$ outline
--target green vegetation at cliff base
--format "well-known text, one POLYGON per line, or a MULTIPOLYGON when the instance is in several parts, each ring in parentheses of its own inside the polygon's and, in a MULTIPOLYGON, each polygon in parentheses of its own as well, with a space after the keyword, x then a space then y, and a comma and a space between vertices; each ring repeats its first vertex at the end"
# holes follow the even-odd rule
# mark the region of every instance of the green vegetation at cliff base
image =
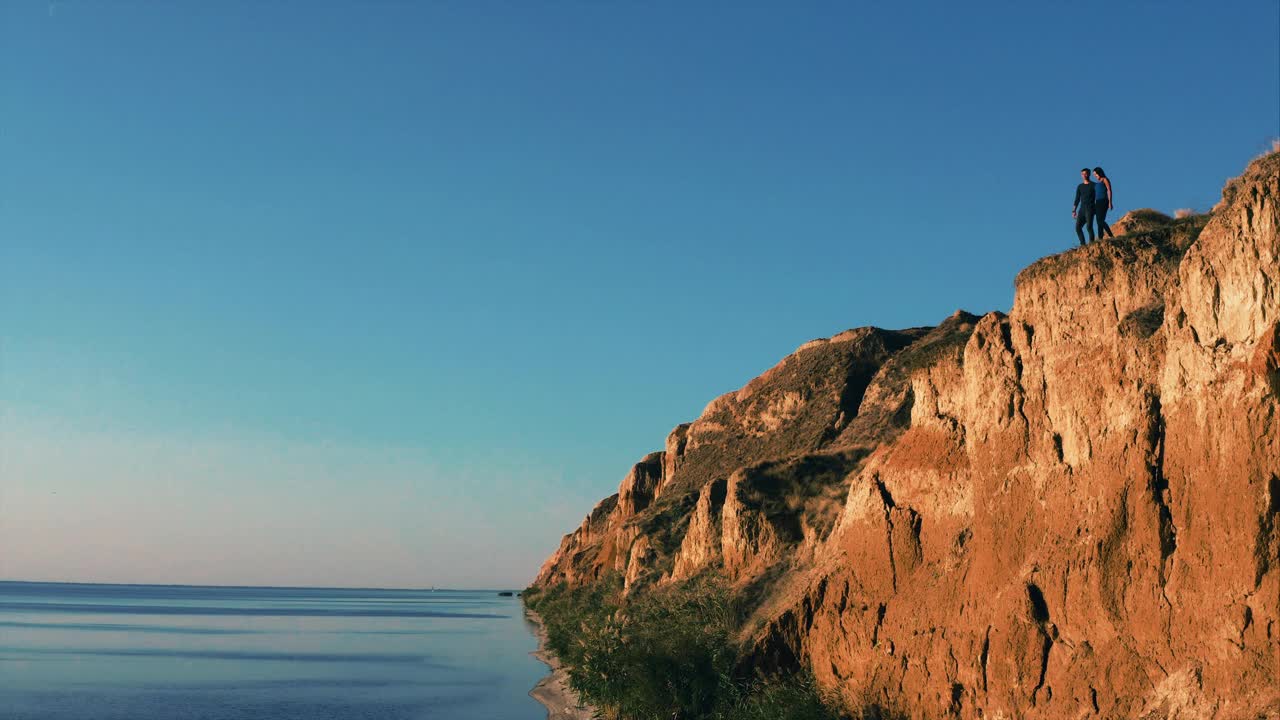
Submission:
POLYGON ((727 720, 834 720, 840 716, 822 698, 811 679, 801 674, 768 678, 757 677, 744 670, 743 651, 733 640, 742 618, 727 589, 713 579, 653 588, 624 598, 620 579, 613 575, 586 586, 572 589, 563 585, 525 591, 524 602, 542 618, 548 647, 567 668, 572 688, 610 720, 649 720, 653 718, 727 720))

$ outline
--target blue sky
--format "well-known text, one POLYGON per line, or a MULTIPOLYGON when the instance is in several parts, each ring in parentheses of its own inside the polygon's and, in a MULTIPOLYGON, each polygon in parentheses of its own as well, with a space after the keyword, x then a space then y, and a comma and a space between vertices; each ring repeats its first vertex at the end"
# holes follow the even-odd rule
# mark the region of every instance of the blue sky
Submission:
POLYGON ((0 3, 0 578, 98 581, 415 586, 518 586, 631 464, 716 395, 739 386, 806 340, 860 325, 932 325, 955 310, 1008 310, 1018 269, 1075 242, 1068 209, 1080 166, 1103 165, 1115 181, 1116 208, 1211 208, 1224 181, 1280 134, 1280 7, 1275 3, 797 3, 21 2, 0 3))

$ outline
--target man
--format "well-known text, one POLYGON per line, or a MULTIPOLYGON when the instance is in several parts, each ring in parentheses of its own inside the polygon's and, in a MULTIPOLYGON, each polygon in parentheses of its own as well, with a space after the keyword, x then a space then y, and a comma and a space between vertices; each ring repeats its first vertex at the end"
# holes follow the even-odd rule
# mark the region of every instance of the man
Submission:
POLYGON ((1081 246, 1086 244, 1082 227, 1088 227, 1089 233, 1089 242, 1095 241, 1093 219, 1094 213, 1095 189, 1090 180, 1090 171, 1087 167, 1081 170, 1082 183, 1077 186, 1072 214, 1075 219, 1075 229, 1081 246))

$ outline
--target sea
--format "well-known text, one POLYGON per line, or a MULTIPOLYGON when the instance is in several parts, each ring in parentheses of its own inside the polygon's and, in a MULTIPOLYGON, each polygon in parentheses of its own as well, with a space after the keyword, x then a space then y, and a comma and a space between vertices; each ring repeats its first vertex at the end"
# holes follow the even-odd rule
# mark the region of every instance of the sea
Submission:
POLYGON ((518 599, 490 591, 227 587, 0 582, 0 718, 7 720, 401 720, 430 718, 448 720, 544 720, 547 712, 527 694, 548 668, 529 654, 537 645, 518 599))

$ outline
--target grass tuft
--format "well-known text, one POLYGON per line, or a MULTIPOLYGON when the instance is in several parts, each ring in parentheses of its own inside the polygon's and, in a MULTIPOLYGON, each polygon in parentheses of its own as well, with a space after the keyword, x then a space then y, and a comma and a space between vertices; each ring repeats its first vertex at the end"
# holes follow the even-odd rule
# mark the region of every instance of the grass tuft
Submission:
POLYGON ((715 577, 705 577, 681 584, 663 584, 624 597, 621 579, 614 573, 591 585, 575 588, 559 585, 544 589, 532 588, 524 593, 525 603, 542 618, 549 648, 567 668, 572 688, 610 720, 647 720, 658 717, 679 720, 836 720, 840 716, 821 694, 811 678, 803 674, 769 677, 747 676, 740 672, 743 649, 732 640, 744 614, 726 585, 715 577))

